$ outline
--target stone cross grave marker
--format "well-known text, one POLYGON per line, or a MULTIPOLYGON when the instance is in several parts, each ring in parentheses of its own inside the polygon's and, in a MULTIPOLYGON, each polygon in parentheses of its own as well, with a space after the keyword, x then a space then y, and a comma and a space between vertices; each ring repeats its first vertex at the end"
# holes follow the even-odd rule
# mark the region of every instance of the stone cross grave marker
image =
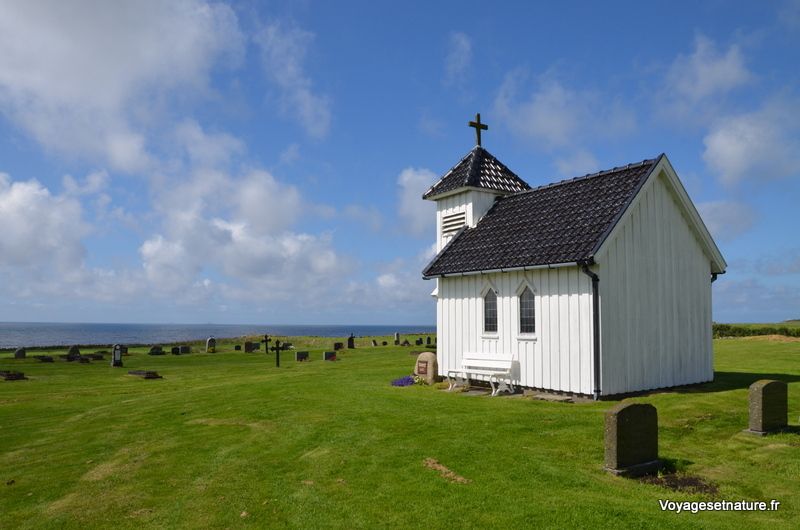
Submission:
POLYGON ((277 339, 276 338, 274 346, 270 348, 264 348, 268 351, 272 351, 275 353, 276 357, 276 367, 280 367, 280 353, 282 349, 281 341, 277 339))
POLYGON ((216 339, 212 336, 211 336, 207 338, 206 343, 206 353, 215 353, 216 349, 216 339))
POLYGON ((438 372, 438 364, 436 354, 431 352, 423 352, 418 355, 415 365, 413 374, 423 379, 429 385, 434 383, 438 372))
POLYGON ((609 409, 605 415, 605 469, 613 474, 634 477, 656 472, 664 466, 658 458, 658 430, 657 409, 652 405, 648 404, 623 402, 609 409))
POLYGON ((112 352, 111 367, 123 367, 122 354, 122 346, 116 343, 113 347, 112 352))
POLYGON ((786 382, 774 380, 758 380, 749 387, 749 427, 746 432, 759 435, 764 435, 785 429, 788 425, 788 388, 786 382))

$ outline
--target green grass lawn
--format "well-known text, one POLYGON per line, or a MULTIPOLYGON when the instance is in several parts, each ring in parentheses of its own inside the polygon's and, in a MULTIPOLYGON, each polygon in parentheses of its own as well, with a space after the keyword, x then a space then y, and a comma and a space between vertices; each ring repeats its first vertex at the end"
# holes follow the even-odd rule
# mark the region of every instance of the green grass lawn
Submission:
POLYGON ((0 370, 23 370, 30 380, 0 384, 0 528, 176 527, 457 527, 604 527, 610 525, 641 528, 742 527, 795 528, 800 517, 800 433, 787 433, 760 438, 740 432, 747 426, 747 385, 760 378, 777 378, 790 382, 790 424, 797 425, 800 412, 800 343, 728 339, 716 341, 716 382, 688 391, 668 392, 635 398, 659 408, 660 453, 682 473, 696 476, 718 487, 718 494, 693 494, 612 476, 603 471, 603 412, 617 402, 555 403, 525 399, 477 397, 443 392, 431 387, 391 388, 389 381, 410 372, 414 362, 408 347, 364 347, 343 353, 335 364, 319 360, 333 339, 322 339, 314 344, 311 363, 296 364, 287 352, 277 370, 273 355, 234 353, 231 341, 221 341, 220 353, 154 357, 134 349, 122 369, 109 367, 107 362, 46 364, 0 356, 0 370), (672 513, 660 511, 658 500, 781 500, 779 511, 760 513, 672 513), (453 483, 422 464, 429 457, 471 482, 453 483), (165 377, 161 380, 143 380, 126 374, 129 369, 154 369, 165 377))

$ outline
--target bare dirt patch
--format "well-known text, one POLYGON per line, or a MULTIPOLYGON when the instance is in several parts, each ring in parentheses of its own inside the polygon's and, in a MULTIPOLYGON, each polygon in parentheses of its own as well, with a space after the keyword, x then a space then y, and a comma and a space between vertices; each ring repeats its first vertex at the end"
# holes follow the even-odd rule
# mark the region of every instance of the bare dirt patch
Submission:
POLYGON ((457 474, 433 458, 424 458, 423 464, 426 468, 438 471, 441 477, 451 482, 455 483, 466 484, 471 482, 471 480, 457 474))
POLYGON ((783 335, 759 335, 753 336, 741 337, 740 340, 750 341, 767 342, 778 342, 783 343, 800 342, 800 337, 791 337, 783 335))
POLYGON ((646 476, 639 478, 640 482, 660 486, 674 491, 697 494, 716 495, 718 492, 718 487, 714 484, 706 481, 700 477, 679 473, 675 473, 658 476, 646 476))

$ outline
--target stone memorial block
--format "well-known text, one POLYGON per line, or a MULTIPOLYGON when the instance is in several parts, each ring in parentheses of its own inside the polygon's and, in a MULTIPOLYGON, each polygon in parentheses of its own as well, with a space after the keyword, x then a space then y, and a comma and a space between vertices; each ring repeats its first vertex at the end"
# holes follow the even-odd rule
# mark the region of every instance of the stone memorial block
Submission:
POLYGON ((640 476, 655 472, 662 468, 662 464, 658 459, 658 428, 657 409, 652 405, 648 404, 623 402, 609 409, 605 415, 605 470, 617 475, 628 476, 640 476))
POLYGON ((245 353, 250 353, 255 350, 254 345, 255 343, 248 341, 247 340, 244 344, 244 349, 245 353))
POLYGON ((124 345, 120 345, 122 355, 128 355, 128 347, 124 345))
POLYGON ((309 359, 309 352, 305 351, 297 351, 296 354, 296 360, 297 362, 308 361, 309 359))
POLYGON ((403 341, 401 345, 404 346, 411 346, 410 342, 407 339, 403 341))
POLYGON ((431 338, 432 337, 428 336, 426 338, 426 345, 430 346, 432 342, 431 338))
POLYGON ((153 356, 160 355, 164 355, 165 353, 162 348, 161 346, 152 346, 149 351, 148 354, 153 356))
POLYGON ((212 336, 206 340, 206 353, 215 353, 216 349, 216 339, 212 336))
POLYGON ((355 349, 355 338, 353 334, 352 334, 348 337, 347 342, 347 348, 350 349, 355 349))
POLYGON ((237 351, 241 351, 242 348, 241 345, 237 344, 238 345, 234 345, 234 350, 237 351))
POLYGON ((334 351, 325 351, 323 354, 323 360, 326 361, 336 361, 336 352, 334 351))
POLYGON ((54 360, 52 356, 42 355, 37 355, 33 357, 35 358, 41 362, 47 363, 51 363, 55 361, 54 360))
POLYGON ((0 376, 6 381, 10 381, 23 380, 27 379, 22 372, 12 371, 0 371, 0 376))
POLYGON ((112 349, 112 354, 111 367, 123 367, 122 354, 122 346, 118 344, 115 344, 112 349))
POLYGON ((171 354, 176 355, 180 355, 180 348, 177 346, 175 346, 171 348, 171 354))
POLYGON ((382 346, 386 346, 388 345, 387 341, 382 341, 382 346))
POLYGON ((373 347, 377 347, 378 346, 378 342, 374 339, 372 339, 371 343, 373 347))
POLYGON ((333 346, 334 351, 342 350, 344 347, 344 343, 339 342, 335 342, 333 346))
POLYGON ((436 354, 432 352, 423 352, 418 355, 413 374, 423 379, 427 385, 433 384, 436 380, 438 372, 438 366, 436 354))
POLYGON ((69 362, 80 360, 79 359, 81 355, 78 347, 73 345, 68 349, 67 354, 63 357, 69 362))
POLYGON ((764 435, 773 432, 780 431, 788 426, 788 390, 786 382, 773 380, 760 380, 749 386, 749 427, 747 431, 754 434, 764 435))
POLYGON ((187 345, 183 345, 179 346, 179 353, 182 354, 190 354, 191 352, 191 346, 187 345))
POLYGON ((423 339, 421 338, 417 338, 415 341, 415 345, 421 346, 422 344, 423 346, 423 339))
POLYGON ((394 335, 394 341, 397 343, 399 343, 400 339, 400 334, 399 332, 395 332, 394 335))
POLYGON ((24 348, 19 348, 15 350, 14 354, 14 358, 17 359, 22 359, 26 358, 26 349, 24 348))

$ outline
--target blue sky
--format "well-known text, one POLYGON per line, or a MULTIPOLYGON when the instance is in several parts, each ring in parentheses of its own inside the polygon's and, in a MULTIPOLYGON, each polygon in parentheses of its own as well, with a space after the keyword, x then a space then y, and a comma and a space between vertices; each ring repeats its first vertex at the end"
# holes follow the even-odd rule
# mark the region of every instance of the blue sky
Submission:
POLYGON ((774 321, 800 317, 800 246, 795 235, 800 186, 800 2, 680 2, 556 3, 222 2, 183 0, 172 2, 15 2, 0 10, 0 321, 430 324, 436 319, 430 283, 420 279, 434 240, 434 208, 419 195, 473 146, 475 133, 465 125, 478 111, 489 125, 483 145, 533 186, 667 153, 729 263, 729 272, 714 284, 714 318, 719 321, 774 321))

